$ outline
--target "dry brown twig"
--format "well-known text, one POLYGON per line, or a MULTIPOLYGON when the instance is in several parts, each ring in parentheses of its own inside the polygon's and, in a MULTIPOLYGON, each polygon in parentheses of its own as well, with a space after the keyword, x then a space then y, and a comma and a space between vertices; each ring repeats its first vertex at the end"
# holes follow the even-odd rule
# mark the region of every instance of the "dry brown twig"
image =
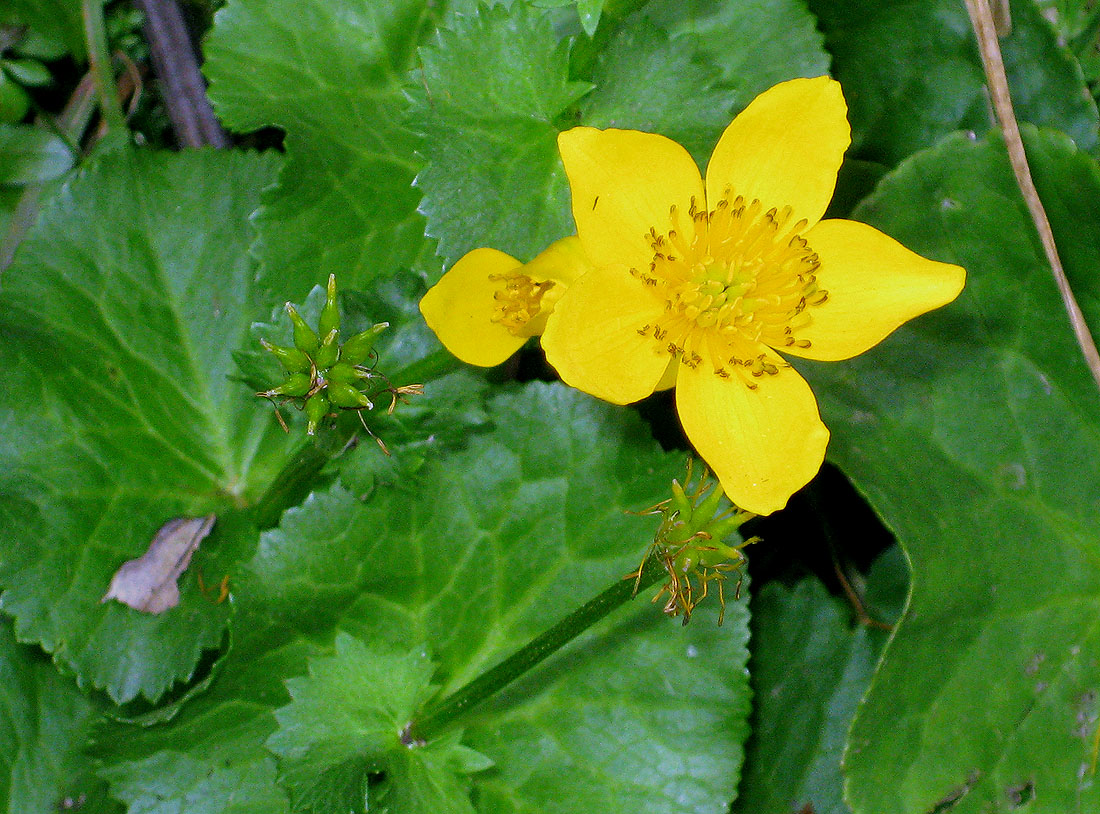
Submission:
MULTIPOLYGON (((1018 123, 1014 114, 998 38, 997 26, 988 0, 966 0, 966 4, 977 39, 996 118, 1003 135, 1014 174, 1038 234, 1082 353, 1097 385, 1100 389, 1100 354, 1068 281, 1058 253, 1051 226, 1031 175, 1018 123)), ((997 3, 1002 12, 1007 8, 1006 4, 997 3)))

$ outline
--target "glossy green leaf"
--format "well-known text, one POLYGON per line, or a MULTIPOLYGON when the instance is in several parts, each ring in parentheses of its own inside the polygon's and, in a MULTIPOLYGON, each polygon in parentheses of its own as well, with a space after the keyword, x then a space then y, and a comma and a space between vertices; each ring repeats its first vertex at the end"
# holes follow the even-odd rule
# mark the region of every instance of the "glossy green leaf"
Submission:
POLYGON ((19 53, 51 60, 61 58, 67 50, 77 61, 83 62, 86 58, 84 34, 80 0, 6 0, 0 11, 0 22, 29 28, 16 49, 19 53))
POLYGON ((532 0, 532 5, 539 8, 560 8, 572 6, 576 9, 577 18, 586 34, 590 37, 594 35, 598 27, 606 0, 532 0))
POLYGON ((0 64, 0 68, 22 85, 36 87, 50 85, 54 79, 48 68, 36 59, 4 59, 0 64))
POLYGON ((582 101, 581 112, 585 124, 592 127, 629 129, 661 133, 686 147, 703 170, 721 131, 729 124, 736 96, 727 89, 715 87, 718 79, 712 65, 697 62, 697 43, 694 38, 681 36, 673 40, 644 13, 638 13, 616 31, 607 47, 598 54, 593 74, 594 90, 582 101))
POLYGON ((9 128, 24 119, 30 107, 30 99, 25 89, 18 83, 4 72, 0 71, 0 123, 9 128))
POLYGON ((569 73, 569 39, 560 40, 548 19, 518 3, 459 17, 420 52, 422 69, 412 87, 414 125, 425 134, 423 152, 427 165, 418 176, 429 233, 439 240, 439 252, 448 266, 471 249, 488 245, 528 261, 555 239, 573 232, 567 184, 557 151, 556 134, 576 125, 644 129, 680 140, 703 165, 724 126, 758 93, 781 79, 824 73, 828 63, 809 15, 796 2, 785 0, 764 5, 651 3, 609 32, 606 43, 598 37, 593 60, 577 59, 580 76, 569 73))
MULTIPOLYGON (((1100 458, 1100 398, 1073 335, 999 140, 972 141, 961 134, 904 162, 856 214, 926 255, 967 267, 968 285, 954 304, 914 321, 869 353, 850 362, 805 366, 833 434, 829 455, 861 489, 905 547, 914 572, 911 601, 854 725, 845 759, 849 774, 848 799, 856 814, 1012 811, 1049 814, 1100 809, 1100 787, 1092 780, 1100 638, 1095 621, 1100 611, 1100 503, 1096 498, 1095 462, 1100 458)), ((1029 154, 1069 275, 1095 331, 1100 324, 1100 284, 1095 259, 1100 239, 1100 167, 1061 135, 1027 130, 1029 154)))
POLYGON ((272 711, 290 701, 282 680, 305 672, 308 657, 319 652, 317 647, 246 609, 236 616, 239 631, 220 677, 210 690, 194 699, 170 722, 151 727, 117 724, 106 725, 99 733, 91 749, 101 764, 100 774, 110 783, 111 794, 129 805, 130 814, 290 814, 291 810, 285 791, 278 785, 275 757, 262 746, 277 725, 272 711))
POLYGON ((141 695, 153 699, 192 672, 203 650, 219 646, 230 606, 213 604, 197 590, 198 572, 205 564, 208 578, 235 556, 230 524, 218 523, 181 580, 182 603, 161 615, 142 614, 115 602, 100 603, 117 568, 145 552, 157 530, 171 518, 220 512, 251 501, 265 486, 291 443, 248 389, 228 379, 232 351, 247 339, 255 291, 248 219, 276 168, 276 161, 240 154, 205 152, 165 155, 121 152, 105 156, 71 180, 53 199, 2 278, 0 328, 0 516, 6 532, 0 545, 0 606, 15 618, 18 638, 41 643, 82 685, 103 688, 120 703, 141 695))
MULTIPOLYGON (((652 505, 666 493, 671 477, 682 474, 682 457, 661 453, 635 416, 555 385, 534 384, 500 394, 489 405, 496 429, 471 437, 466 449, 430 455, 412 473, 398 466, 391 481, 380 480, 370 461, 378 452, 364 446, 343 462, 343 482, 288 511, 279 527, 263 534, 254 559, 234 584, 245 637, 230 653, 221 680, 165 726, 113 737, 104 757, 112 784, 141 811, 173 811, 156 800, 192 800, 201 787, 206 811, 263 811, 245 797, 211 791, 207 776, 216 772, 226 788, 272 788, 260 745, 277 729, 276 709, 289 722, 291 697, 276 683, 304 674, 315 642, 329 643, 337 626, 364 644, 353 657, 384 669, 383 654, 430 651, 438 668, 430 681, 448 693, 483 672, 562 616, 636 567, 655 529, 655 519, 626 513, 652 505)), ((470 770, 477 811, 712 811, 724 809, 735 793, 748 712, 746 662, 747 618, 744 602, 729 603, 724 628, 715 627, 716 607, 701 607, 687 628, 665 618, 641 596, 505 692, 480 705, 464 724, 463 744, 494 761, 491 769, 452 749, 446 765, 470 770)), ((433 811, 418 791, 438 770, 391 755, 391 773, 376 790, 399 811, 433 811)), ((347 723, 335 711, 329 725, 338 736, 347 723)), ((296 695, 308 686, 296 679, 289 684, 296 695)))
POLYGON ((830 61, 814 18, 807 10, 803 0, 756 0, 750 3, 717 3, 710 0, 654 0, 644 7, 642 13, 668 32, 675 39, 684 38, 697 49, 700 63, 716 69, 715 82, 731 94, 733 112, 740 111, 757 95, 776 83, 797 77, 816 77, 828 72, 830 61))
POLYGON ((335 272, 345 287, 359 287, 432 255, 417 208, 419 197, 411 185, 418 166, 416 137, 402 124, 406 102, 401 88, 405 73, 412 65, 414 49, 433 9, 425 0, 269 0, 256 2, 234 0, 219 12, 205 48, 211 99, 227 127, 243 132, 274 125, 285 130, 288 159, 277 186, 268 191, 256 220, 262 280, 287 299, 297 299, 335 272))
MULTIPOLYGON (((888 0, 809 0, 810 9, 816 13, 834 59, 833 72, 845 89, 853 131, 851 156, 892 166, 911 153, 930 146, 949 132, 967 128, 984 135, 993 125, 984 74, 964 2, 953 0, 888 0)), ((1000 41, 1017 119, 1035 124, 1059 128, 1072 136, 1083 150, 1098 148, 1098 112, 1082 78, 1080 68, 1057 38, 1033 0, 1012 0, 1012 32, 1000 41)))
POLYGON ((10 184, 21 185, 42 183, 60 177, 73 166, 73 156, 67 145, 59 137, 41 128, 28 125, 0 125, 0 184, 10 184))
POLYGON ((9 620, 0 622, 0 811, 24 814, 45 814, 65 809, 66 803, 92 806, 106 803, 105 789, 91 774, 91 763, 80 751, 98 711, 96 705, 83 696, 70 681, 60 676, 46 657, 34 648, 16 643, 9 620))
MULTIPOLYGON (((751 739, 735 814, 762 812, 802 812, 808 804, 816 814, 850 814, 842 796, 841 755, 858 702, 867 689, 888 634, 886 630, 856 624, 852 606, 829 594, 817 579, 810 576, 791 589, 772 582, 752 599, 752 637, 754 644, 750 665, 754 700, 751 739)), ((905 601, 905 565, 896 546, 874 564, 865 589, 896 605, 905 601)), ((893 616, 876 621, 892 624, 893 616)))
POLYGON ((569 125, 560 118, 591 86, 568 80, 569 42, 559 41, 546 17, 518 2, 510 9, 480 7, 474 15, 456 15, 419 54, 420 69, 411 87, 413 126, 425 135, 421 149, 427 163, 415 182, 424 195, 422 209, 428 221, 428 233, 439 241, 439 253, 449 265, 473 248, 488 245, 527 261, 553 241, 573 231, 568 211, 568 190, 555 145, 558 132, 569 125))

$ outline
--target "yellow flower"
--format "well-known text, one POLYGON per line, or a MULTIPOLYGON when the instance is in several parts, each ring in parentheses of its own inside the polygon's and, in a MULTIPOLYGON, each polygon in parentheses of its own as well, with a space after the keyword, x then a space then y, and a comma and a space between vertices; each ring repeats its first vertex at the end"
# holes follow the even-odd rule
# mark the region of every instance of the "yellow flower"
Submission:
POLYGON ((572 192, 572 207, 581 245, 596 268, 575 281, 558 301, 541 339, 548 359, 567 384, 619 405, 632 402, 674 385, 678 413, 686 434, 737 506, 762 515, 776 510, 820 469, 829 435, 808 384, 775 350, 810 360, 843 360, 869 349, 910 318, 952 301, 963 288, 964 269, 922 258, 868 225, 846 220, 822 220, 850 135, 840 84, 827 77, 782 82, 756 98, 726 129, 710 160, 704 182, 688 152, 668 138, 640 132, 577 127, 559 135, 559 147, 572 192))
POLYGON ((420 309, 427 323, 450 352, 466 363, 487 367, 502 363, 520 348, 529 337, 541 334, 554 305, 571 282, 591 267, 576 235, 556 241, 526 265, 505 253, 489 248, 479 248, 463 256, 421 300, 420 309))

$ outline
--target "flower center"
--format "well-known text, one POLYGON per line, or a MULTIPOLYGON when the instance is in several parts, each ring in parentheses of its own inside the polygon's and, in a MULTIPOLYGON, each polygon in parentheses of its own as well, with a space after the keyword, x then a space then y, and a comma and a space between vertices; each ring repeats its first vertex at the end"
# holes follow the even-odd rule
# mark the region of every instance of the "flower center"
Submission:
POLYGON ((556 284, 552 281, 537 282, 530 277, 517 271, 490 275, 489 280, 499 283, 499 288, 494 294, 496 305, 491 320, 504 326, 512 334, 519 337, 526 337, 538 335, 544 330, 546 321, 552 308, 552 303, 547 303, 548 307, 544 307, 543 298, 556 284))
POLYGON ((808 225, 804 219, 790 225, 792 207, 764 209, 759 200, 747 201, 728 190, 710 211, 699 209, 693 196, 688 213, 693 225, 685 234, 676 205, 670 208, 670 228, 663 234, 652 227, 647 236, 654 253, 649 269, 630 271, 665 302, 665 315, 658 324, 641 326, 638 333, 652 336, 660 348, 693 369, 706 359, 719 377, 729 378, 734 370, 751 389, 757 385, 751 379, 778 373, 785 363, 760 351, 760 346, 809 348, 809 340, 797 338, 797 331, 809 323, 808 309, 825 303, 828 292, 818 287, 816 275, 821 261, 799 234, 808 225))

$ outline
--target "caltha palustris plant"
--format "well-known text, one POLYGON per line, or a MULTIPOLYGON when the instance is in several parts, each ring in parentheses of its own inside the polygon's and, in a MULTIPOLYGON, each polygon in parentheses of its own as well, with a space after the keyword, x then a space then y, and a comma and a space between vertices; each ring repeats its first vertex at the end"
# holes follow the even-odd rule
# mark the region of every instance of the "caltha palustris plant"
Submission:
MULTIPOLYGON (((286 374, 282 384, 256 394, 275 403, 277 416, 283 428, 288 429, 277 407, 289 403, 306 413, 308 434, 313 435, 324 420, 342 411, 353 410, 358 412, 362 422, 362 411, 373 409, 375 400, 384 393, 391 397, 388 412, 392 413, 399 397, 421 393, 421 385, 392 386, 388 378, 374 367, 378 357, 373 345, 389 326, 388 322, 380 322, 341 343, 339 339, 341 316, 338 304, 335 275, 330 275, 327 284, 326 301, 320 312, 316 330, 307 323, 292 303, 287 302, 285 308, 293 324, 293 347, 279 346, 261 338, 261 343, 281 364, 286 374)), ((373 435, 363 420, 364 428, 373 435)))

